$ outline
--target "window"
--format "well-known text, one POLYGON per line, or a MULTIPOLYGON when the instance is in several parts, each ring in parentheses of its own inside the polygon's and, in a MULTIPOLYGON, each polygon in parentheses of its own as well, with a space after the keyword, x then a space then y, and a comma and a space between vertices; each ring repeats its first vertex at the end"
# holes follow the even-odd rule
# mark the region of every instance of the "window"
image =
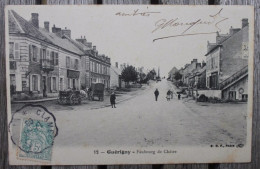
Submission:
POLYGON ((9 58, 14 59, 14 44, 15 43, 11 42, 9 44, 9 58))
POLYGON ((60 91, 63 91, 63 78, 60 78, 60 91))
MULTIPOLYGON (((41 57, 42 61, 46 61, 46 49, 41 49, 41 57)), ((34 61, 37 61, 37 57, 36 55, 36 60, 34 61)), ((36 50, 37 50, 37 49, 36 48, 36 50)))
POLYGON ((94 71, 96 74, 97 70, 97 63, 95 61, 94 66, 94 71))
POLYGON ((89 65, 90 63, 90 71, 94 71, 91 69, 93 69, 92 65, 92 61, 90 61, 89 65))
POLYGON ((12 70, 16 70, 16 61, 10 61, 10 69, 12 70))
POLYGON ((15 78, 15 74, 10 74, 10 90, 11 94, 14 94, 16 90, 16 83, 15 78))
POLYGON ((34 91, 38 91, 38 76, 36 75, 32 75, 32 90, 34 91))
POLYGON ((31 56, 33 61, 37 62, 37 47, 36 46, 32 46, 31 48, 32 52, 31 50, 32 54, 32 56, 31 56))
POLYGON ((76 70, 80 69, 79 68, 79 63, 78 59, 75 59, 74 68, 76 70))
POLYGON ((14 46, 15 51, 14 54, 14 59, 20 59, 20 52, 19 47, 19 43, 15 43, 14 46))
POLYGON ((55 59, 54 64, 56 67, 59 63, 58 57, 58 53, 56 51, 55 53, 55 59))
POLYGON ((248 95, 246 94, 242 94, 242 101, 247 101, 248 99, 248 95))
POLYGON ((70 79, 68 77, 68 84, 67 88, 70 88, 70 79))
POLYGON ((50 61, 51 65, 54 65, 55 63, 55 55, 54 57, 55 54, 52 50, 51 54, 51 58, 50 61))
POLYGON ((52 90, 56 91, 57 90, 57 86, 56 77, 52 77, 52 90))
POLYGON ((66 68, 70 68, 70 57, 67 56, 66 59, 66 68))

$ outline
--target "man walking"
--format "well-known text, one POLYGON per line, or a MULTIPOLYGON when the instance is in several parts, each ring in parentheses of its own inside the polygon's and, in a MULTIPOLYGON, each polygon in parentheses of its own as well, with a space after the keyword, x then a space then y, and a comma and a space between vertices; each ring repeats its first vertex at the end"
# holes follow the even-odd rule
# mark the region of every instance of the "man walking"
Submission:
POLYGON ((159 92, 157 88, 154 93, 155 97, 155 101, 157 101, 159 94, 159 92))

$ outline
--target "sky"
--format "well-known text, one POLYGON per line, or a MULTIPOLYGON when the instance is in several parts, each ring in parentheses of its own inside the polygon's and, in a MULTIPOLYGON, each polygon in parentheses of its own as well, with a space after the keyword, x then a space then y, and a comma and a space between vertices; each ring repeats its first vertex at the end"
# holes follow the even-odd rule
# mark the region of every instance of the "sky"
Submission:
MULTIPOLYGON (((160 68, 160 72, 161 76, 167 76, 169 71, 175 66, 178 70, 193 59, 198 59, 199 63, 206 59, 207 47, 207 41, 214 43, 216 38, 216 31, 220 31, 221 35, 229 32, 230 27, 237 28, 241 28, 241 22, 242 18, 250 18, 249 7, 235 6, 236 7, 228 6, 205 6, 201 7, 189 6, 179 7, 181 6, 162 6, 158 5, 154 6, 149 6, 145 5, 141 6, 130 5, 124 6, 120 5, 116 6, 107 5, 109 6, 9 6, 13 9, 21 16, 27 20, 31 19, 31 13, 39 13, 39 21, 40 27, 44 27, 43 25, 44 21, 50 21, 50 31, 53 24, 57 27, 70 29, 72 34, 73 39, 79 38, 84 35, 87 40, 97 47, 99 54, 104 54, 111 58, 111 64, 114 65, 116 61, 120 64, 125 63, 139 67, 143 66, 145 70, 157 69, 160 68), (165 27, 161 29, 164 24, 174 19, 173 26, 164 25, 165 27), (132 16, 123 16, 115 15, 119 12, 131 15, 132 16), (161 39, 154 41, 152 40, 168 36, 176 36, 169 38, 161 39), (150 16, 143 16, 137 13, 144 13, 150 16), (138 10, 135 16, 132 15, 135 10, 138 10), (177 36, 183 34, 187 36, 177 36), (154 31, 157 27, 159 29, 154 31)), ((249 23, 253 21, 249 20, 249 23)))

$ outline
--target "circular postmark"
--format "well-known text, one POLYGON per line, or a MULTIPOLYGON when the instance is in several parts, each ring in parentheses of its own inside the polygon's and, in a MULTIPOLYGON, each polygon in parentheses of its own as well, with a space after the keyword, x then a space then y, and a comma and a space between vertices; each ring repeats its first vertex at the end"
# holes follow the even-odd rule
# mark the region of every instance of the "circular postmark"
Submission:
POLYGON ((56 120, 55 116, 44 107, 40 105, 33 105, 29 104, 24 106, 16 111, 16 112, 12 114, 12 118, 9 124, 9 130, 12 142, 22 151, 26 153, 32 153, 36 154, 38 153, 42 153, 46 151, 53 146, 54 139, 58 134, 58 129, 56 125, 56 120))

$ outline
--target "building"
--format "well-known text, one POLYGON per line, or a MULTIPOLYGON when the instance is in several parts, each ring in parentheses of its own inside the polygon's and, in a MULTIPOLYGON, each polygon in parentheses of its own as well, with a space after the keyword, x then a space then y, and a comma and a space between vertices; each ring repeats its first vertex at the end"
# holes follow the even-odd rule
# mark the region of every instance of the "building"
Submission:
POLYGON ((125 87, 125 83, 122 79, 121 77, 122 69, 119 68, 118 63, 117 61, 115 64, 115 66, 112 66, 111 64, 110 71, 110 88, 115 89, 119 88, 123 88, 125 87))
POLYGON ((49 24, 48 20, 44 22, 44 28, 39 28, 39 17, 38 13, 32 13, 30 22, 23 18, 14 11, 8 11, 9 25, 9 37, 10 85, 11 95, 13 99, 32 99, 44 97, 58 97, 58 91, 70 89, 82 89, 91 85, 91 83, 99 82, 104 83, 106 87, 110 87, 110 58, 103 55, 99 55, 95 47, 92 48, 89 43, 83 44, 71 39, 71 30, 58 28, 54 25, 52 28, 52 32, 50 32, 49 24))
POLYGON ((105 86, 105 88, 110 88, 110 68, 111 62, 109 57, 102 54, 103 55, 98 54, 98 50, 97 50, 96 46, 92 46, 92 43, 87 41, 85 37, 82 37, 78 39, 74 43, 78 44, 80 48, 84 51, 85 55, 82 59, 82 65, 84 68, 84 72, 81 79, 83 80, 82 86, 86 87, 90 87, 92 83, 103 83, 105 86))
POLYGON ((238 100, 247 100, 248 90, 247 92, 248 84, 248 42, 249 38, 248 25, 248 19, 242 19, 242 29, 235 29, 231 27, 228 34, 222 35, 218 33, 216 37, 216 43, 208 43, 208 51, 206 55, 206 61, 207 65, 206 72, 206 84, 207 88, 217 90, 221 90, 223 99, 238 100))
POLYGON ((194 80, 194 72, 195 72, 199 69, 201 68, 201 64, 200 62, 199 64, 197 59, 193 59, 190 64, 186 64, 183 69, 183 73, 182 80, 185 86, 188 86, 192 87, 193 86, 195 81, 194 80))

